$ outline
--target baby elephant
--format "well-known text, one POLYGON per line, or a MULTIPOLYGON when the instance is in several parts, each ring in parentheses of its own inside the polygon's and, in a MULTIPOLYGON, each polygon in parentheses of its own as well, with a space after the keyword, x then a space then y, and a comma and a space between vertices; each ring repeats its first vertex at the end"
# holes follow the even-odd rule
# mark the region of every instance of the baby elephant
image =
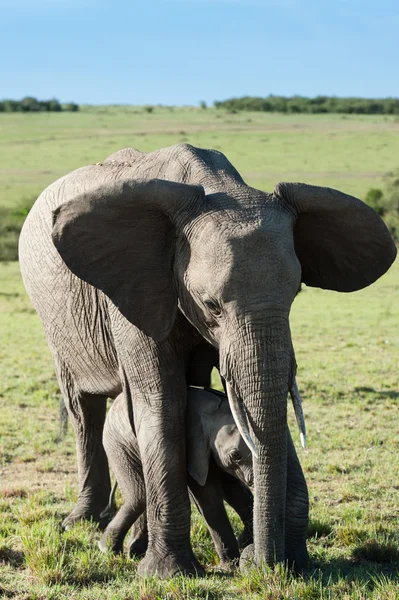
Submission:
MULTIPOLYGON (((252 541, 253 498, 249 488, 253 482, 252 455, 239 433, 231 413, 226 395, 211 389, 189 387, 188 391, 186 432, 188 477, 187 482, 191 496, 205 519, 221 562, 224 563, 239 557, 239 548, 224 506, 224 499, 230 504, 243 521, 245 528, 240 537, 242 547, 252 541)), ((103 440, 109 463, 114 473, 125 502, 105 530, 99 543, 100 549, 121 552, 127 531, 138 520, 129 547, 130 554, 145 553, 147 540, 145 512, 146 498, 144 481, 139 449, 127 402, 122 394, 114 402, 108 413, 104 429, 103 440)))

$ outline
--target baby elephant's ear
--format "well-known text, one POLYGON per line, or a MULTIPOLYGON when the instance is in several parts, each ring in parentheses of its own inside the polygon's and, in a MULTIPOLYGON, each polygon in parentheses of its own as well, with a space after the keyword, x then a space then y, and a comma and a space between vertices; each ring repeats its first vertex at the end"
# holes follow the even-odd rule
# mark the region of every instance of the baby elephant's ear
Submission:
POLYGON ((189 474, 199 485, 204 486, 208 476, 210 456, 210 440, 205 421, 201 416, 201 411, 198 410, 203 398, 204 391, 199 389, 190 388, 188 397, 186 441, 187 453, 187 465, 189 474))
POLYGON ((193 434, 193 435, 188 432, 187 446, 187 459, 188 473, 199 485, 204 486, 208 476, 210 456, 209 442, 204 439, 204 435, 200 432, 198 427, 198 431, 193 434))

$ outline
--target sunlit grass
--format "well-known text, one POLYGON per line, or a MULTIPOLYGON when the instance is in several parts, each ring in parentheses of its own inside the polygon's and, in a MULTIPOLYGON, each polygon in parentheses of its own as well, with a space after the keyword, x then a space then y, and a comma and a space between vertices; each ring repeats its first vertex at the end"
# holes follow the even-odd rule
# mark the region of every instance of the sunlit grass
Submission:
MULTIPOLYGON (((307 289, 294 302, 291 319, 298 364, 298 383, 302 392, 308 431, 308 451, 297 450, 309 485, 311 507, 308 545, 314 568, 306 579, 296 578, 282 568, 257 570, 244 574, 220 571, 216 554, 203 521, 195 511, 192 520, 192 539, 197 556, 207 569, 206 579, 175 578, 167 582, 137 579, 137 563, 126 558, 105 556, 97 550, 98 530, 94 524, 81 524, 64 534, 58 525, 76 501, 76 472, 73 435, 70 427, 65 441, 58 443, 58 389, 41 326, 24 293, 16 262, 0 266, 0 458, 2 481, 0 492, 0 588, 17 598, 50 598, 123 600, 132 599, 247 598, 251 599, 310 598, 397 599, 399 582, 399 487, 398 482, 399 462, 398 362, 399 350, 399 263, 375 285, 354 294, 338 294, 307 289)), ((298 437, 292 411, 289 406, 290 425, 296 444, 298 437)), ((234 527, 239 531, 239 519, 232 514, 234 527)))
MULTIPOLYGON (((70 426, 65 440, 59 443, 58 403, 59 392, 42 327, 25 294, 16 262, 0 266, 0 596, 24 600, 131 600, 236 599, 352 599, 397 600, 399 596, 399 434, 399 262, 371 288, 350 295, 305 288, 295 301, 291 313, 292 333, 298 365, 298 384, 302 393, 308 432, 308 450, 302 452, 292 410, 289 406, 290 425, 309 487, 311 509, 308 545, 313 567, 305 579, 295 577, 282 567, 250 570, 247 574, 221 571, 208 532, 200 516, 194 511, 192 521, 192 543, 199 560, 206 566, 207 576, 202 579, 178 577, 166 582, 137 578, 137 561, 103 555, 97 550, 98 528, 88 522, 62 534, 59 524, 76 501, 76 466, 73 434, 70 426)), ((151 115, 139 108, 100 107, 77 115, 0 115, 1 142, 0 205, 14 205, 21 197, 35 195, 57 177, 80 165, 97 161, 113 151, 127 145, 149 150, 181 141, 223 150, 250 184, 270 190, 281 178, 335 186, 361 197, 369 187, 378 187, 381 175, 397 165, 399 123, 383 117, 297 116, 219 113, 213 110, 175 110, 156 107, 151 115)), ((237 517, 231 514, 236 532, 241 528, 237 517)))
POLYGON ((0 113, 0 206, 15 206, 25 198, 37 195, 51 182, 75 168, 101 160, 116 150, 129 146, 148 151, 180 142, 187 142, 197 146, 217 149, 225 153, 250 185, 271 191, 278 181, 301 181, 338 188, 363 198, 370 187, 380 187, 385 172, 396 168, 399 151, 399 123, 396 117, 362 115, 288 115, 264 113, 241 113, 233 114, 213 109, 176 109, 156 107, 151 114, 142 107, 91 107, 76 113, 0 113))

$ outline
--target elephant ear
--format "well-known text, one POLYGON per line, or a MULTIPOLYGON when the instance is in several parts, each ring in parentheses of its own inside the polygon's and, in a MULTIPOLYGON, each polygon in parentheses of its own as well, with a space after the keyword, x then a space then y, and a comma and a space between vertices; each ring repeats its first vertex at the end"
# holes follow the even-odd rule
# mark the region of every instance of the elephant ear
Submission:
POLYGON ((187 423, 186 432, 187 466, 189 474, 199 485, 204 486, 208 476, 210 457, 210 442, 209 431, 202 410, 206 392, 203 388, 196 388, 190 387, 187 400, 187 423))
POLYGON ((173 266, 176 234, 175 218, 185 210, 193 210, 205 195, 202 187, 159 180, 134 180, 126 177, 116 180, 111 180, 88 192, 79 195, 57 208, 53 214, 53 241, 64 262, 76 276, 104 292, 127 319, 147 335, 158 341, 166 338, 173 327, 177 309, 177 295, 173 280, 173 266))
POLYGON ((287 208, 297 216, 293 231, 294 235, 295 250, 302 267, 302 280, 306 285, 344 292, 359 290, 371 284, 386 272, 395 259, 397 251, 391 235, 380 216, 370 207, 358 199, 333 189, 297 183, 279 183, 274 190, 274 195, 282 199, 287 208))

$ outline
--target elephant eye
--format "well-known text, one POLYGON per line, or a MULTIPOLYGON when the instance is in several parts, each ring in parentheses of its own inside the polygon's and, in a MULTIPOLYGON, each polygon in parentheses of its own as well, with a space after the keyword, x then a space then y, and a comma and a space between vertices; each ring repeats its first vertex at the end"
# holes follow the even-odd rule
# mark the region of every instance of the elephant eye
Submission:
POLYGON ((214 317, 220 317, 222 313, 222 310, 220 306, 215 300, 211 299, 207 299, 203 301, 205 306, 214 317))
POLYGON ((240 451, 237 449, 233 449, 230 453, 229 455, 231 460, 234 462, 238 462, 240 461, 242 457, 240 451))

